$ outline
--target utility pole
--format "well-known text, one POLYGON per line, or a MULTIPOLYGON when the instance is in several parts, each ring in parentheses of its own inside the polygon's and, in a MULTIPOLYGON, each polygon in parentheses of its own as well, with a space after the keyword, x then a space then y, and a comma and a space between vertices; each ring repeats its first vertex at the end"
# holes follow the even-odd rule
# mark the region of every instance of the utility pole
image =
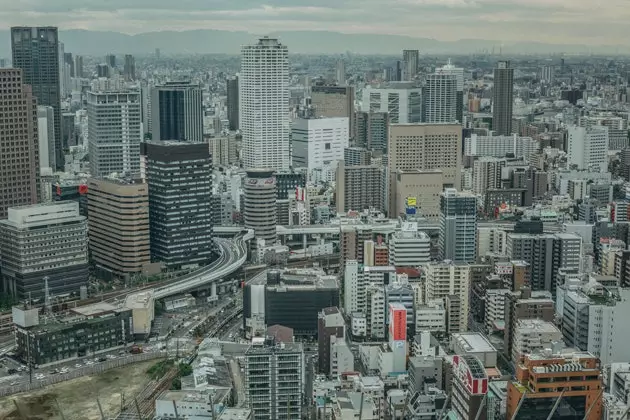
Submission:
POLYGON ((100 415, 102 420, 106 420, 104 415, 100 401, 97 395, 96 397, 97 403, 100 415))
POLYGON ((143 420, 143 417, 138 403, 137 398, 134 398, 134 402, 138 415, 139 420, 143 420))

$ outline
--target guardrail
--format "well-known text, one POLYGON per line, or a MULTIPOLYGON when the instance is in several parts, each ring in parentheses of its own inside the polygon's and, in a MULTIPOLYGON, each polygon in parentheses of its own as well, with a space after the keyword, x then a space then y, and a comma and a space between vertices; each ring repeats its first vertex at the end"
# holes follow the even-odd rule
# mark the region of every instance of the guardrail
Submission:
POLYGON ((5 387, 0 387, 0 397, 4 397, 18 393, 30 391, 38 389, 61 382, 89 375, 101 373, 105 371, 124 366, 130 364, 160 358, 167 358, 167 352, 152 352, 133 355, 129 354, 127 356, 109 360, 89 366, 85 366, 63 374, 54 374, 40 380, 33 379, 32 383, 27 382, 5 387))

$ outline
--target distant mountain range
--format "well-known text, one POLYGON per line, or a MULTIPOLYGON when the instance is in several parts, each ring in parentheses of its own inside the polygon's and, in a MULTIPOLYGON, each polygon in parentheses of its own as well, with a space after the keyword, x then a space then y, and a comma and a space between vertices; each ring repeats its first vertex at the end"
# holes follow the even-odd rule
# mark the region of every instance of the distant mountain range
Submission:
MULTIPOLYGON (((500 45, 504 54, 549 54, 562 52, 569 54, 626 54, 630 52, 630 46, 626 45, 598 46, 546 44, 529 42, 507 43, 500 41, 474 39, 466 39, 450 42, 431 39, 392 35, 358 34, 347 34, 325 31, 294 31, 269 34, 277 37, 295 53, 328 53, 333 54, 349 52, 361 54, 391 54, 400 55, 402 49, 419 49, 421 53, 440 54, 468 54, 494 50, 498 54, 500 45)), ((239 54, 242 45, 254 42, 258 36, 251 33, 214 30, 168 31, 161 31, 130 35, 114 32, 79 30, 66 30, 60 32, 60 39, 65 45, 65 51, 83 55, 102 55, 110 53, 152 54, 157 47, 165 54, 183 53, 188 54, 200 53, 239 54)), ((0 57, 10 57, 10 33, 6 30, 0 32, 0 51, 0 57)))

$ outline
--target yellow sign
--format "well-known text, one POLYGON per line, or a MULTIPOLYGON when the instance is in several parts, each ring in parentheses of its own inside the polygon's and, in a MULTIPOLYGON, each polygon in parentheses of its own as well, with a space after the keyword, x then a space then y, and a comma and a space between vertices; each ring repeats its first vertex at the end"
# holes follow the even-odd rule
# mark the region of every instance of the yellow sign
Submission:
POLYGON ((417 203, 417 201, 416 197, 407 197, 407 206, 413 206, 415 207, 417 203))

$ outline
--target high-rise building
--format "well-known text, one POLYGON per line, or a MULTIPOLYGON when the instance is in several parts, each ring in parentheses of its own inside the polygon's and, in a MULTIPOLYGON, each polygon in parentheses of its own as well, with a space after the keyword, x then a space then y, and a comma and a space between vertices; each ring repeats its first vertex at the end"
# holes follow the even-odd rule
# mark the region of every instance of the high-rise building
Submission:
POLYGON ((389 215, 396 214, 395 198, 396 194, 396 174, 398 170, 407 171, 420 170, 424 171, 433 170, 441 170, 443 174, 443 187, 448 188, 458 188, 460 184, 461 170, 461 153, 462 131, 461 126, 456 124, 393 124, 389 126, 388 155, 388 172, 390 177, 388 186, 389 208, 389 215))
POLYGON ((151 103, 152 139, 167 141, 185 141, 195 143, 203 142, 203 94, 200 86, 187 81, 167 82, 167 83, 153 87, 151 94, 151 103))
POLYGON ((0 219, 7 218, 7 208, 38 203, 40 182, 40 167, 38 129, 38 116, 36 102, 30 86, 25 85, 22 76, 22 70, 18 69, 4 68, 0 70, 0 219))
POLYGON ((54 107, 55 143, 55 157, 56 169, 64 170, 64 152, 61 141, 62 136, 61 129, 61 115, 60 102, 61 98, 60 83, 59 43, 58 38, 58 31, 56 27, 11 27, 11 34, 13 67, 22 69, 22 80, 24 84, 31 85, 33 95, 37 100, 37 105, 54 107))
POLYGON ((437 74, 452 75, 456 77, 457 84, 456 91, 456 120, 461 123, 463 122, 463 113, 464 101, 463 97, 464 83, 464 68, 456 67, 450 62, 450 58, 448 63, 442 67, 436 69, 435 73, 437 74))
POLYGON ((541 353, 525 357, 522 363, 517 364, 515 378, 508 382, 507 389, 506 418, 530 419, 548 418, 554 409, 556 415, 550 418, 575 418, 589 420, 598 420, 602 418, 602 390, 603 386, 599 360, 593 354, 572 350, 562 351, 551 354, 541 353))
POLYGON ((454 263, 451 261, 446 262, 431 262, 425 266, 426 274, 426 290, 425 301, 428 302, 438 299, 444 300, 447 311, 447 330, 449 333, 458 332, 464 332, 468 330, 468 315, 471 271, 471 266, 467 264, 454 263), (447 300, 454 297, 458 298, 460 303, 457 308, 452 305, 449 307, 447 300))
POLYGON ((240 104, 241 113, 239 126, 243 136, 242 148, 244 168, 269 168, 280 171, 290 169, 290 159, 289 80, 289 66, 288 49, 276 39, 264 37, 257 44, 244 46, 241 51, 241 71, 239 80, 240 104))
POLYGON ((236 76, 228 78, 226 82, 227 98, 227 115, 229 123, 229 128, 231 131, 235 131, 239 129, 240 106, 239 103, 239 77, 237 74, 236 76))
POLYGON ((305 365, 302 344, 298 343, 284 343, 276 344, 273 339, 255 338, 245 355, 245 386, 248 400, 253 412, 252 420, 301 419, 303 402, 305 365))
POLYGON ((402 76, 402 80, 409 81, 413 80, 416 75, 417 75, 419 67, 419 50, 403 50, 403 61, 402 76))
POLYGON ((433 170, 399 170, 392 174, 395 178, 390 201, 394 206, 394 213, 389 214, 392 217, 412 217, 419 216, 433 222, 439 221, 440 213, 440 195, 443 190, 443 172, 438 169, 433 170))
POLYGON ((105 64, 107 64, 110 68, 115 69, 116 67, 116 55, 114 54, 109 54, 105 56, 105 64))
POLYGON ((329 307, 322 310, 318 315, 318 357, 319 361, 318 366, 319 372, 327 375, 331 374, 332 362, 332 349, 331 345, 338 339, 346 339, 346 332, 345 321, 338 307, 329 307))
POLYGON ((581 266, 582 240, 579 235, 570 233, 546 234, 511 233, 507 234, 507 254, 511 261, 526 261, 530 266, 532 290, 542 290, 550 292, 555 295, 557 284, 557 274, 560 269, 578 270, 581 266))
POLYGON ((208 143, 174 142, 151 142, 141 144, 141 152, 146 162, 146 179, 148 183, 151 250, 152 262, 161 262, 168 268, 192 267, 204 265, 212 261, 214 248, 212 234, 212 171, 208 143))
POLYGON ((500 189, 502 186, 502 168, 506 166, 507 162, 506 159, 502 159, 491 157, 482 157, 473 163, 473 193, 481 195, 485 194, 486 190, 491 189, 500 189))
POLYGON ((65 51, 64 56, 64 63, 69 66, 70 72, 70 77, 76 77, 75 70, 75 62, 73 58, 73 54, 65 51))
POLYGON ((441 196, 440 211, 441 211, 440 220, 439 253, 442 260, 452 260, 458 262, 474 263, 476 261, 477 225, 477 207, 476 196, 464 193, 459 193, 454 189, 447 188, 441 196))
POLYGON ((487 404, 484 404, 488 390, 488 377, 484 365, 476 355, 466 354, 468 355, 457 355, 453 356, 453 370, 452 397, 452 406, 453 410, 456 414, 456 418, 466 420, 473 420, 477 418, 487 418, 487 404))
POLYGON ((394 83, 381 87, 373 87, 369 86, 363 89, 363 96, 361 106, 361 111, 368 112, 386 112, 389 116, 389 121, 393 124, 419 123, 422 119, 422 89, 414 86, 412 83, 406 82, 394 83))
POLYGON ((84 75, 83 56, 79 55, 75 55, 74 59, 75 77, 81 78, 85 76, 84 75))
POLYGON ((38 125, 39 147, 39 165, 40 169, 45 168, 55 168, 55 152, 54 117, 54 109, 49 106, 37 106, 38 125))
POLYGON ((540 80, 547 83, 553 83, 555 79, 554 77, 555 75, 555 67, 550 65, 545 65, 547 66, 542 66, 540 70, 540 80))
POLYGON ((149 216, 149 208, 148 187, 145 183, 113 178, 89 178, 88 183, 88 211, 89 245, 92 260, 101 271, 122 278, 139 273, 150 263, 149 216))
POLYGON ((396 267, 418 267, 427 263, 431 260, 430 250, 431 246, 431 241, 428 235, 422 231, 418 231, 418 226, 416 222, 406 222, 401 225, 401 230, 394 233, 390 239, 389 244, 389 265, 396 267))
POLYGON ((124 57, 124 67, 123 71, 125 79, 125 80, 130 81, 134 81, 136 78, 136 71, 135 60, 134 56, 130 54, 126 54, 124 57))
POLYGON ((273 170, 267 169, 252 169, 247 171, 247 174, 243 188, 244 190, 244 223, 246 228, 254 230, 256 240, 264 239, 266 246, 275 245, 277 235, 276 231, 277 219, 276 203, 277 197, 277 188, 276 181, 273 170))
POLYGON ((499 61, 494 71, 493 104, 493 130, 495 135, 512 135, 513 100, 513 91, 514 69, 510 67, 510 61, 499 61))
POLYGON ((88 285, 88 255, 87 222, 85 217, 79 214, 79 205, 75 201, 56 204, 39 204, 8 209, 8 219, 0 221, 0 235, 3 239, 0 243, 0 255, 3 292, 20 300, 29 299, 42 299, 46 294, 45 286, 47 282, 49 296, 68 296, 72 294, 79 295, 81 286, 88 285))
POLYGON ((567 142, 568 165, 575 165, 577 169, 582 170, 586 169, 604 173, 608 172, 608 147, 609 139, 607 127, 594 125, 589 128, 581 127, 569 126, 567 142))
POLYGON ((90 163, 91 175, 95 177, 103 177, 116 173, 128 176, 138 174, 140 170, 140 144, 143 139, 140 93, 136 91, 122 91, 118 92, 87 92, 88 133, 88 148, 90 156, 90 163))
POLYGON ((383 152, 387 152, 387 147, 389 127, 389 120, 387 112, 366 112, 360 111, 355 113, 355 122, 354 126, 355 132, 354 142, 357 146, 365 148, 370 151, 383 152))
POLYGON ((66 84, 66 77, 65 70, 66 72, 65 60, 65 56, 64 45, 62 42, 58 42, 58 58, 59 80, 59 85, 60 93, 61 97, 65 97, 67 89, 66 84))
POLYGON ((385 177, 384 168, 379 165, 345 166, 343 161, 337 165, 336 186, 336 204, 338 213, 344 213, 350 210, 361 211, 367 209, 375 209, 379 211, 384 211, 384 195, 383 193, 385 177))
POLYGON ((346 69, 344 60, 342 58, 337 60, 335 72, 335 79, 338 85, 345 85, 346 83, 346 69))
POLYGON ((457 122, 457 80, 455 75, 435 73, 427 75, 425 79, 425 83, 423 87, 423 116, 422 121, 426 123, 453 123, 457 122))
POLYGON ((323 118, 345 117, 349 119, 349 130, 350 138, 355 138, 355 111, 354 107, 355 91, 354 87, 350 86, 313 86, 311 89, 311 105, 314 118, 323 118))
POLYGON ((344 149, 349 146, 349 126, 347 118, 339 117, 337 118, 298 119, 293 122, 292 127, 292 162, 294 168, 308 168, 309 173, 316 169, 320 169, 337 161, 343 160, 344 156, 344 149))

